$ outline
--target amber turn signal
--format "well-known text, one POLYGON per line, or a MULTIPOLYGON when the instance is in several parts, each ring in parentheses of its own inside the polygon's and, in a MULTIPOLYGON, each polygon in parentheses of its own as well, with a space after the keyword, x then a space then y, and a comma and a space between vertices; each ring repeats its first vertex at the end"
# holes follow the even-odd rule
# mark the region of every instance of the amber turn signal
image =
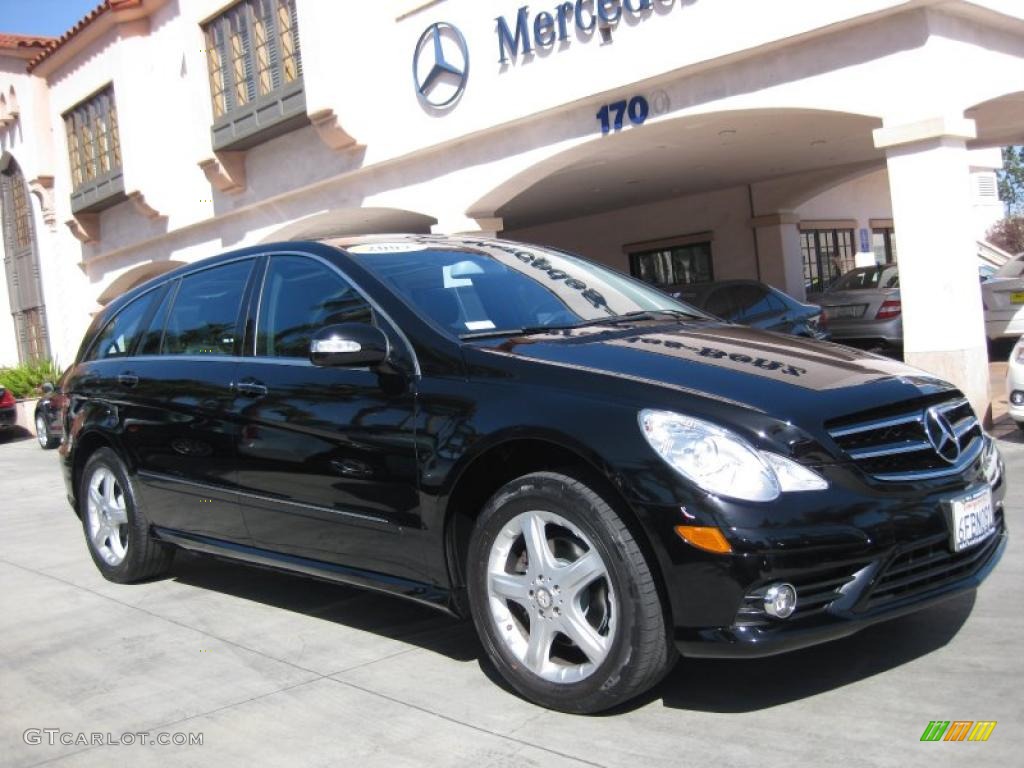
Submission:
POLYGON ((732 552, 731 546, 722 533, 717 527, 711 527, 679 525, 675 527, 676 533, 686 542, 700 549, 717 554, 725 554, 732 552))

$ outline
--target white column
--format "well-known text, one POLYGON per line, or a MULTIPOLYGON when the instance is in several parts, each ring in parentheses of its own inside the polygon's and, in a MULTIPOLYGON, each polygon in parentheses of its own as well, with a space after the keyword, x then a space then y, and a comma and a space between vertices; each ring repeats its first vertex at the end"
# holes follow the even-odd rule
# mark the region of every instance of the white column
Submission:
POLYGON ((960 118, 938 118, 913 124, 877 129, 874 134, 876 147, 886 150, 898 253, 903 316, 905 361, 954 384, 967 396, 980 419, 990 421, 989 369, 982 306, 972 230, 969 163, 966 141, 975 136, 974 121, 960 118))
POLYGON ((781 211, 774 214, 758 216, 751 220, 757 245, 758 271, 761 281, 779 289, 799 300, 803 301, 806 297, 799 229, 797 225, 800 217, 793 211, 781 211))

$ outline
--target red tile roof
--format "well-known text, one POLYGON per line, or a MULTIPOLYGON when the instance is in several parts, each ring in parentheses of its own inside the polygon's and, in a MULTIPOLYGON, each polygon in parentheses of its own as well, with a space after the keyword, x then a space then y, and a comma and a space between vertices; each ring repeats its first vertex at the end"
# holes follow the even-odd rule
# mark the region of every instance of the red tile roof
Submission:
POLYGON ((50 37, 32 36, 0 32, 0 49, 25 48, 44 48, 57 40, 50 37))
POLYGON ((103 0, 103 1, 58 38, 48 38, 46 43, 40 47, 44 49, 28 63, 27 70, 30 72, 41 63, 101 16, 108 11, 118 11, 138 7, 143 4, 143 0, 103 0))

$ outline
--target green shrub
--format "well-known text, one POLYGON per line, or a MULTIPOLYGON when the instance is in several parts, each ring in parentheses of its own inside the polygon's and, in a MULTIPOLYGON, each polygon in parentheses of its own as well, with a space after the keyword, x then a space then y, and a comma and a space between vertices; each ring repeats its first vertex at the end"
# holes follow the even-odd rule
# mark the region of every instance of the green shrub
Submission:
POLYGON ((40 387, 45 382, 56 383, 62 372, 55 360, 50 359, 21 363, 16 367, 5 369, 0 369, 0 386, 4 387, 11 391, 15 398, 23 398, 39 396, 41 392, 40 387))

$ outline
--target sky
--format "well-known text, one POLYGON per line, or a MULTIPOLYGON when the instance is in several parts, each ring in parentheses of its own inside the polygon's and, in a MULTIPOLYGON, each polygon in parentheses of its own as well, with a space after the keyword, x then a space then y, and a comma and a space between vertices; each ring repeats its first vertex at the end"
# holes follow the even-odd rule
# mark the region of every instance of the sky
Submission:
POLYGON ((101 0, 0 0, 0 32, 56 37, 66 31, 85 15, 99 4, 101 0))

